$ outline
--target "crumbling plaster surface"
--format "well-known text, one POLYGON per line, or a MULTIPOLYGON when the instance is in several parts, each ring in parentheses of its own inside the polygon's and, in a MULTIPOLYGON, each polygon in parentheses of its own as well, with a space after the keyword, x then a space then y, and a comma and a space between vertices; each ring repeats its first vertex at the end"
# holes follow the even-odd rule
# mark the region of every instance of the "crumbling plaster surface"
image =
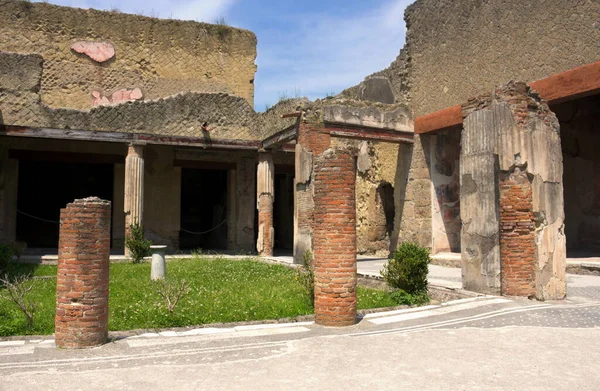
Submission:
POLYGON ((252 32, 221 25, 213 25, 188 21, 159 19, 121 13, 63 7, 43 3, 6 0, 0 4, 0 19, 4 21, 0 26, 0 50, 14 52, 39 54, 45 59, 41 91, 42 102, 54 108, 90 109, 92 103, 91 92, 97 90, 108 96, 120 89, 141 88, 146 99, 153 100, 169 96, 184 91, 232 93, 245 99, 249 105, 253 106, 256 49, 257 39, 252 32), (72 50, 70 46, 81 41, 94 42, 113 46, 115 54, 101 62, 72 50))
POLYGON ((542 79, 551 75, 600 60, 600 26, 597 17, 600 13, 600 2, 593 0, 548 0, 540 1, 504 0, 418 0, 406 9, 407 41, 410 57, 410 68, 411 104, 417 117, 465 102, 468 98, 491 90, 495 86, 514 80, 532 81, 542 79))
POLYGON ((495 89, 491 97, 471 100, 463 106, 464 123, 460 164, 461 180, 461 201, 463 282, 464 288, 482 292, 500 293, 501 260, 499 251, 500 215, 501 208, 510 206, 500 205, 498 192, 500 175, 505 176, 516 168, 525 172, 531 183, 535 232, 535 294, 538 299, 562 299, 566 294, 566 239, 564 231, 563 170, 559 125, 558 121, 545 102, 524 83, 510 82, 505 86, 495 89))
POLYGON ((431 168, 432 190, 432 251, 437 252, 460 252, 460 233, 461 229, 460 212, 460 199, 459 168, 461 135, 459 131, 453 130, 445 130, 431 137, 431 168))
POLYGON ((53 109, 42 102, 39 93, 42 80, 44 59, 37 55, 21 55, 13 53, 0 52, 0 78, 12 81, 0 85, 0 110, 4 124, 17 126, 64 129, 184 136, 203 138, 209 143, 211 138, 249 140, 257 140, 259 136, 256 120, 257 116, 251 106, 242 98, 221 93, 184 93, 158 100, 129 102, 113 106, 98 106, 89 110, 53 109), (204 122, 208 124, 209 131, 202 130, 204 122), (28 70, 25 74, 22 69, 28 70))

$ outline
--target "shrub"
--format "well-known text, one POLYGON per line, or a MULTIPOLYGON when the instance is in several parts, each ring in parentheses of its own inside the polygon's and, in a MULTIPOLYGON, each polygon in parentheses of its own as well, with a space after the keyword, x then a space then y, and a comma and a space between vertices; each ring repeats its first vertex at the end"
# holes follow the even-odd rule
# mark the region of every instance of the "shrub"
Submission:
POLYGON ((30 293, 34 287, 35 280, 34 280, 28 275, 22 275, 10 278, 7 273, 4 277, 0 278, 0 284, 5 285, 6 293, 0 297, 15 303, 27 319, 27 326, 32 329, 34 325, 34 320, 36 312, 39 307, 39 303, 33 299, 30 293))
POLYGON ((423 291, 412 294, 410 294, 400 288, 390 293, 391 298, 399 305, 420 306, 429 303, 430 299, 427 291, 423 291))
POLYGON ((393 259, 390 259, 387 265, 386 264, 381 272, 384 279, 390 287, 403 292, 394 293, 399 299, 406 294, 413 295, 420 295, 427 292, 427 283, 428 265, 430 258, 428 250, 414 243, 404 243, 393 253, 393 259))
POLYGON ((295 279, 302 285, 305 290, 306 295, 310 303, 314 306, 314 276, 313 257, 311 252, 307 251, 303 257, 303 264, 296 269, 296 274, 295 279))
POLYGON ((4 244, 0 244, 0 272, 6 269, 10 261, 12 260, 13 252, 10 247, 10 246, 4 244))
POLYGON ((177 305, 183 297, 185 297, 190 292, 189 286, 185 279, 179 281, 175 281, 168 279, 161 279, 154 281, 155 287, 158 294, 164 301, 165 306, 169 313, 173 313, 177 305))
POLYGON ((145 239, 142 227, 137 223, 130 226, 129 235, 127 236, 125 244, 131 255, 133 263, 141 263, 144 257, 151 255, 150 247, 152 243, 150 240, 145 239))

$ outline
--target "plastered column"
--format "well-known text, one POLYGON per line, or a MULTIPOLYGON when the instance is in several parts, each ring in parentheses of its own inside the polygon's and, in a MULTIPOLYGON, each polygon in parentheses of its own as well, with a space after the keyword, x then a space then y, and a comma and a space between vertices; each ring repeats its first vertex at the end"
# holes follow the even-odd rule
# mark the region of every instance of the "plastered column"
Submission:
POLYGON ((461 200, 463 283, 466 289, 487 293, 499 293, 512 296, 536 297, 541 300, 563 299, 566 294, 566 240, 564 232, 563 170, 559 123, 544 101, 524 83, 513 82, 495 89, 491 95, 473 99, 463 106, 464 125, 461 155, 461 200))
POLYGON ((55 336, 56 344, 62 348, 83 348, 97 346, 107 342, 108 332, 108 305, 111 203, 95 197, 76 200, 61 211, 56 296, 55 336))
POLYGON ((259 153, 259 158, 257 170, 257 197, 258 219, 258 229, 257 250, 260 255, 267 256, 273 256, 274 237, 273 218, 274 188, 274 168, 272 154, 267 152, 259 153))
MULTIPOLYGON (((143 155, 144 149, 144 145, 134 144, 130 144, 125 163, 125 194, 124 201, 125 223, 125 228, 126 236, 129 232, 130 226, 136 224, 143 225, 144 191, 144 159, 143 155)), ((127 248, 125 254, 129 256, 127 248)))

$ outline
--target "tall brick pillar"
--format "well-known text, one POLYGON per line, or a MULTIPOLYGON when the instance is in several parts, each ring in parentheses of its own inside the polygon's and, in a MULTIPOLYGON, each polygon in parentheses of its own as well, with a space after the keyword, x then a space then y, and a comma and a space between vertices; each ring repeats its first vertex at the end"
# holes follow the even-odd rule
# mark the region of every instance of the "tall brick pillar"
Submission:
POLYGON ((259 255, 268 256, 273 256, 274 237, 273 218, 274 186, 274 166, 271 152, 260 152, 257 170, 257 197, 258 219, 258 229, 257 250, 259 255))
MULTIPOLYGON (((125 223, 125 231, 127 237, 131 225, 136 224, 143 225, 144 191, 144 156, 143 158, 144 145, 131 143, 129 147, 125 163, 125 194, 124 201, 125 223)), ((130 254, 126 248, 125 252, 128 257, 130 254)))
POLYGON ((315 305, 316 323, 329 326, 348 326, 356 323, 356 292, 357 276, 356 249, 355 162, 354 156, 347 150, 339 149, 328 149, 315 159, 315 192, 314 229, 315 305))
POLYGON ((463 106, 464 123, 460 164, 461 198, 463 285, 468 289, 480 292, 529 297, 534 296, 540 300, 561 299, 566 296, 566 240, 564 232, 563 170, 559 123, 544 101, 524 83, 512 82, 496 89, 492 95, 473 99, 463 106))
POLYGON ((340 139, 332 139, 329 133, 322 125, 315 126, 304 123, 300 126, 298 138, 296 169, 298 219, 302 220, 298 226, 306 228, 306 233, 310 234, 310 242, 302 244, 314 246, 313 262, 315 279, 315 288, 314 292, 316 323, 328 326, 348 326, 356 323, 356 286, 357 282, 356 245, 356 215, 355 196, 356 164, 354 155, 340 139))
POLYGON ((83 348, 97 346, 107 342, 108 332, 108 306, 111 203, 95 197, 76 200, 61 210, 57 281, 55 329, 55 341, 58 346, 64 348, 83 348))

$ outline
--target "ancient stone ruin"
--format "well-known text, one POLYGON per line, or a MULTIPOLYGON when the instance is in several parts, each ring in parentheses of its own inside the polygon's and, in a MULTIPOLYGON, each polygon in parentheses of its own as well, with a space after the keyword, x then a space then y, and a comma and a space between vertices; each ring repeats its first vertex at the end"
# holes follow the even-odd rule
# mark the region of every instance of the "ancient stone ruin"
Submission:
POLYGON ((110 241, 113 250, 122 252, 129 225, 142 223, 147 237, 172 251, 198 248, 252 252, 267 256, 289 252, 299 264, 309 252, 314 254, 316 321, 326 325, 350 325, 356 321, 356 253, 387 256, 400 242, 415 242, 437 252, 461 252, 464 288, 486 293, 553 299, 565 298, 565 261, 567 254, 597 253, 600 243, 600 193, 596 146, 600 141, 600 76, 598 3, 551 0, 526 7, 518 0, 457 1, 418 0, 406 9, 407 41, 394 63, 335 97, 311 102, 305 99, 285 100, 262 114, 253 110, 256 38, 252 32, 229 27, 9 0, 0 5, 0 75, 0 241, 26 241, 30 248, 58 248, 60 209, 77 197, 94 195, 111 202, 110 241), (53 189, 40 195, 39 188, 53 189))

